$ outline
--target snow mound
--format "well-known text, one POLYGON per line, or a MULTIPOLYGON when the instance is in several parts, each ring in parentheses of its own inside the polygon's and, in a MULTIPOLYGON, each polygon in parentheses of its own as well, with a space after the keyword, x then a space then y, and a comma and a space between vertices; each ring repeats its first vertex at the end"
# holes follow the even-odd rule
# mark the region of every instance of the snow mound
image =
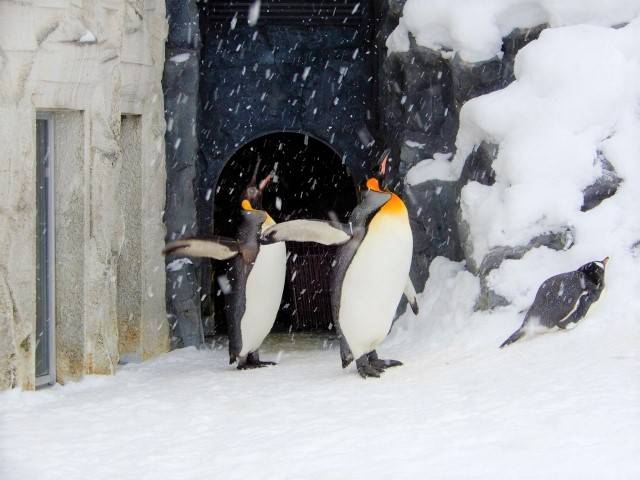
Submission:
POLYGON ((590 261, 611 257, 606 274, 606 291, 578 327, 571 340, 563 336, 565 342, 575 342, 579 336, 606 341, 611 347, 621 335, 637 346, 640 341, 640 300, 637 295, 640 284, 640 221, 635 213, 640 200, 640 70, 640 18, 622 28, 585 25, 551 28, 520 51, 515 60, 515 80, 508 88, 469 100, 462 108, 454 159, 426 159, 409 172, 407 183, 419 183, 429 179, 460 178, 466 160, 483 142, 499 146, 492 165, 496 181, 489 185, 471 181, 461 188, 460 217, 468 229, 467 261, 479 265, 493 253, 504 248, 521 249, 518 260, 507 255, 477 278, 466 270, 471 266, 435 258, 421 301, 421 313, 416 321, 409 312, 399 319, 388 344, 410 350, 472 349, 478 353, 498 344, 519 326, 541 283, 551 276, 576 269, 590 261), (585 209, 588 188, 611 174, 611 168, 622 181, 613 195, 585 209), (571 240, 562 251, 535 244, 534 239, 555 232, 570 232, 571 240), (473 311, 485 288, 504 299, 509 306, 483 312, 473 311))
POLYGON ((426 159, 419 162, 408 171, 404 181, 409 185, 417 185, 429 180, 454 181, 458 179, 452 172, 450 159, 452 155, 436 153, 431 159, 426 159))
POLYGON ((389 51, 409 51, 409 32, 414 36, 418 45, 446 52, 457 51, 463 60, 470 62, 484 61, 501 54, 502 39, 516 28, 528 28, 538 25, 563 26, 581 24, 589 24, 603 26, 613 26, 626 23, 640 14, 640 0, 562 0, 416 0, 408 0, 405 4, 400 24, 388 38, 387 45, 389 51))
POLYGON ((637 236, 637 220, 620 212, 639 201, 638 156, 640 152, 640 84, 636 79, 640 77, 640 19, 623 28, 617 29, 589 26, 576 26, 545 30, 541 37, 518 52, 515 63, 516 81, 503 90, 472 99, 463 106, 452 169, 459 174, 468 155, 484 140, 500 146, 493 165, 496 181, 490 186, 472 182, 463 187, 461 194, 462 217, 469 226, 474 261, 478 264, 493 247, 522 245, 536 236, 570 227, 576 230, 576 241, 580 246, 571 250, 585 252, 597 259, 612 253, 614 239, 625 239, 627 251, 637 236), (601 157, 606 158, 623 180, 617 195, 589 212, 581 212, 585 189, 603 176, 601 157), (602 233, 616 231, 616 237, 604 238, 602 233), (612 211, 603 216, 601 211, 612 211))

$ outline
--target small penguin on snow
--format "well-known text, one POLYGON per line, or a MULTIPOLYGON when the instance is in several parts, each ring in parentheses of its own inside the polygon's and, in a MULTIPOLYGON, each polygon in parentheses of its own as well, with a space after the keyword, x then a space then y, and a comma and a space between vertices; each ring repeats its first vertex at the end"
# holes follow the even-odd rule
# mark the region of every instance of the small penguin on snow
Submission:
POLYGON ((334 222, 295 220, 276 225, 265 231, 263 238, 273 241, 319 241, 341 245, 337 253, 331 280, 331 299, 333 316, 340 338, 342 365, 345 369, 355 358, 358 373, 364 378, 377 377, 387 368, 402 365, 400 361, 379 359, 375 348, 385 339, 391 328, 395 311, 404 292, 415 314, 418 310, 415 291, 409 277, 413 246, 413 240, 406 205, 397 195, 380 187, 380 180, 385 177, 390 152, 386 150, 377 163, 378 171, 374 177, 369 179, 361 201, 352 212, 347 225, 340 225, 334 222))
POLYGON ((599 298, 605 286, 605 270, 609 257, 602 260, 590 262, 573 271, 560 274, 552 277, 544 281, 538 290, 533 303, 527 312, 522 326, 500 345, 500 349, 517 341, 529 333, 556 327, 563 329, 575 324, 584 317, 589 309, 599 298))

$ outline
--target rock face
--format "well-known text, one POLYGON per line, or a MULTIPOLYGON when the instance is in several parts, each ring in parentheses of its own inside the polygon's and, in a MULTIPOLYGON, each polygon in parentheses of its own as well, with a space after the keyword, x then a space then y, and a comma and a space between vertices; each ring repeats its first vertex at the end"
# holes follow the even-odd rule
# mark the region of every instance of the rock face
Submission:
POLYGON ((584 197, 583 204, 581 208, 583 212, 588 211, 598 206, 601 202, 615 194, 622 180, 617 174, 613 166, 604 156, 603 152, 597 152, 597 159, 602 169, 602 176, 597 179, 593 184, 588 186, 583 192, 584 197))
MULTIPOLYGON (((504 39, 502 57, 485 62, 472 64, 464 62, 456 54, 447 59, 441 53, 417 45, 411 35, 409 51, 392 53, 385 57, 378 74, 381 91, 380 104, 382 135, 400 160, 396 173, 397 178, 402 179, 408 170, 421 160, 444 154, 454 153, 456 136, 458 131, 460 107, 471 98, 503 88, 513 81, 513 64, 517 51, 540 34, 544 26, 514 32, 504 39)), ((491 165, 498 149, 497 145, 482 142, 469 157, 458 181, 429 180, 423 184, 405 187, 405 198, 408 202, 414 233, 414 257, 412 267, 412 278, 421 287, 428 276, 428 265, 435 256, 441 255, 454 260, 468 258, 465 240, 467 235, 464 224, 459 217, 459 196, 461 188, 471 180, 490 186, 496 179, 491 165)), ((402 12, 403 2, 388 1, 382 13, 380 42, 384 42, 396 25, 402 12)))
MULTIPOLYGON (((167 197, 164 219, 167 229, 167 240, 171 241, 182 236, 195 236, 199 231, 196 206, 199 143, 198 138, 198 127, 200 41, 198 8, 195 1, 169 0, 167 4, 167 17, 170 25, 166 48, 166 59, 164 65, 163 87, 165 98, 165 113, 167 121, 166 141, 167 197)), ((166 273, 167 311, 172 332, 171 343, 172 348, 201 345, 204 340, 200 311, 199 270, 200 261, 194 258, 191 263, 182 263, 179 269, 168 268, 166 273)), ((167 264, 174 260, 168 257, 167 264)))
POLYGON ((62 383, 88 373, 113 373, 120 358, 145 359, 168 349, 168 334, 164 305, 164 271, 160 254, 164 235, 161 214, 164 204, 164 120, 161 82, 166 30, 164 1, 117 0, 108 2, 93 1, 75 2, 0 2, 0 138, 2 145, 0 187, 5 194, 0 197, 0 245, 4 253, 0 259, 0 389, 17 386, 27 389, 35 387, 36 313, 36 161, 35 132, 36 112, 48 111, 53 124, 56 231, 56 356, 57 380, 62 383), (125 267, 129 252, 140 260, 132 276, 125 267), (123 282, 137 293, 125 300, 123 282), (120 331, 129 341, 118 344, 120 331), (123 171, 132 181, 121 183, 123 171), (134 298, 135 308, 125 307, 134 298), (122 168, 125 160, 134 164, 122 168), (117 194, 124 189, 128 196, 117 194))
MULTIPOLYGON (((408 52, 392 52, 383 61, 379 74, 381 89, 381 115, 385 140, 401 158, 397 177, 402 178, 411 167, 421 160, 444 154, 454 153, 461 106, 468 100, 503 88, 514 80, 514 62, 517 52, 528 43, 538 37, 545 25, 529 29, 516 29, 503 39, 502 55, 481 63, 466 63, 455 53, 447 55, 418 46, 410 34, 408 52)), ((466 184, 473 181, 489 186, 495 184, 495 174, 492 165, 500 146, 484 141, 477 145, 465 161, 458 180, 452 181, 433 179, 417 185, 404 186, 404 197, 408 205, 414 233, 414 256, 411 275, 418 286, 422 286, 428 275, 428 267, 432 259, 440 255, 456 261, 464 259, 469 270, 480 278, 481 294, 476 308, 485 309, 503 305, 507 301, 489 290, 486 279, 490 271, 499 267, 503 260, 520 258, 529 250, 543 245, 555 249, 571 248, 574 233, 570 227, 533 238, 525 245, 493 247, 478 264, 475 259, 469 230, 460 208, 460 192, 466 184)), ((603 162, 603 177, 585 191, 584 209, 590 208, 615 192, 620 178, 603 162)), ((398 23, 404 2, 386 2, 381 28, 385 39, 398 23)))

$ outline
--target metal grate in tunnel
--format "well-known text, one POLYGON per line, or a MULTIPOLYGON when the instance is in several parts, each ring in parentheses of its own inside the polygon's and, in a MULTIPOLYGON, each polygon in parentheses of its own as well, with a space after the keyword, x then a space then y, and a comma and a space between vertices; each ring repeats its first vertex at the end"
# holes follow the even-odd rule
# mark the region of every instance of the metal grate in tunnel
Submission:
POLYGON ((336 255, 337 247, 319 245, 311 243, 288 243, 287 248, 290 253, 287 264, 287 275, 288 283, 286 287, 292 299, 294 311, 292 317, 292 331, 327 331, 333 329, 330 296, 331 287, 330 282, 332 265, 336 255))
MULTIPOLYGON (((262 0, 258 21, 258 25, 323 26, 359 26, 367 21, 362 2, 355 0, 262 0)), ((249 8, 255 1, 243 0, 228 0, 224 1, 208 0, 207 8, 210 12, 210 20, 216 23, 229 23, 235 18, 237 22, 247 23, 249 8)))

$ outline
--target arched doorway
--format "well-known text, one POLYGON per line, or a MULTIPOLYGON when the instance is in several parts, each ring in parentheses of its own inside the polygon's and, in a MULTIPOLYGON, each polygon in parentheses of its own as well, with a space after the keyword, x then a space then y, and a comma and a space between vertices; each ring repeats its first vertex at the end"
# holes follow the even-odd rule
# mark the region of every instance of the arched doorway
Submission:
MULTIPOLYGON (((324 142, 307 134, 295 132, 277 132, 261 136, 241 146, 227 161, 218 179, 213 195, 214 215, 214 233, 222 235, 235 236, 240 217, 240 202, 242 192, 249 181, 259 158, 261 159, 257 177, 261 180, 274 170, 275 178, 264 191, 263 208, 278 222, 299 218, 313 218, 326 219, 334 217, 345 222, 357 201, 354 181, 337 152, 324 142)), ((289 243, 287 247, 289 254, 287 264, 287 281, 280 310, 274 330, 281 332, 304 331, 327 331, 333 329, 330 305, 329 276, 337 247, 329 247, 308 243, 289 243)), ((208 305, 209 313, 214 313, 215 333, 222 333, 226 331, 223 294, 217 278, 226 271, 227 265, 216 261, 213 270, 211 292, 214 300, 208 305)))

